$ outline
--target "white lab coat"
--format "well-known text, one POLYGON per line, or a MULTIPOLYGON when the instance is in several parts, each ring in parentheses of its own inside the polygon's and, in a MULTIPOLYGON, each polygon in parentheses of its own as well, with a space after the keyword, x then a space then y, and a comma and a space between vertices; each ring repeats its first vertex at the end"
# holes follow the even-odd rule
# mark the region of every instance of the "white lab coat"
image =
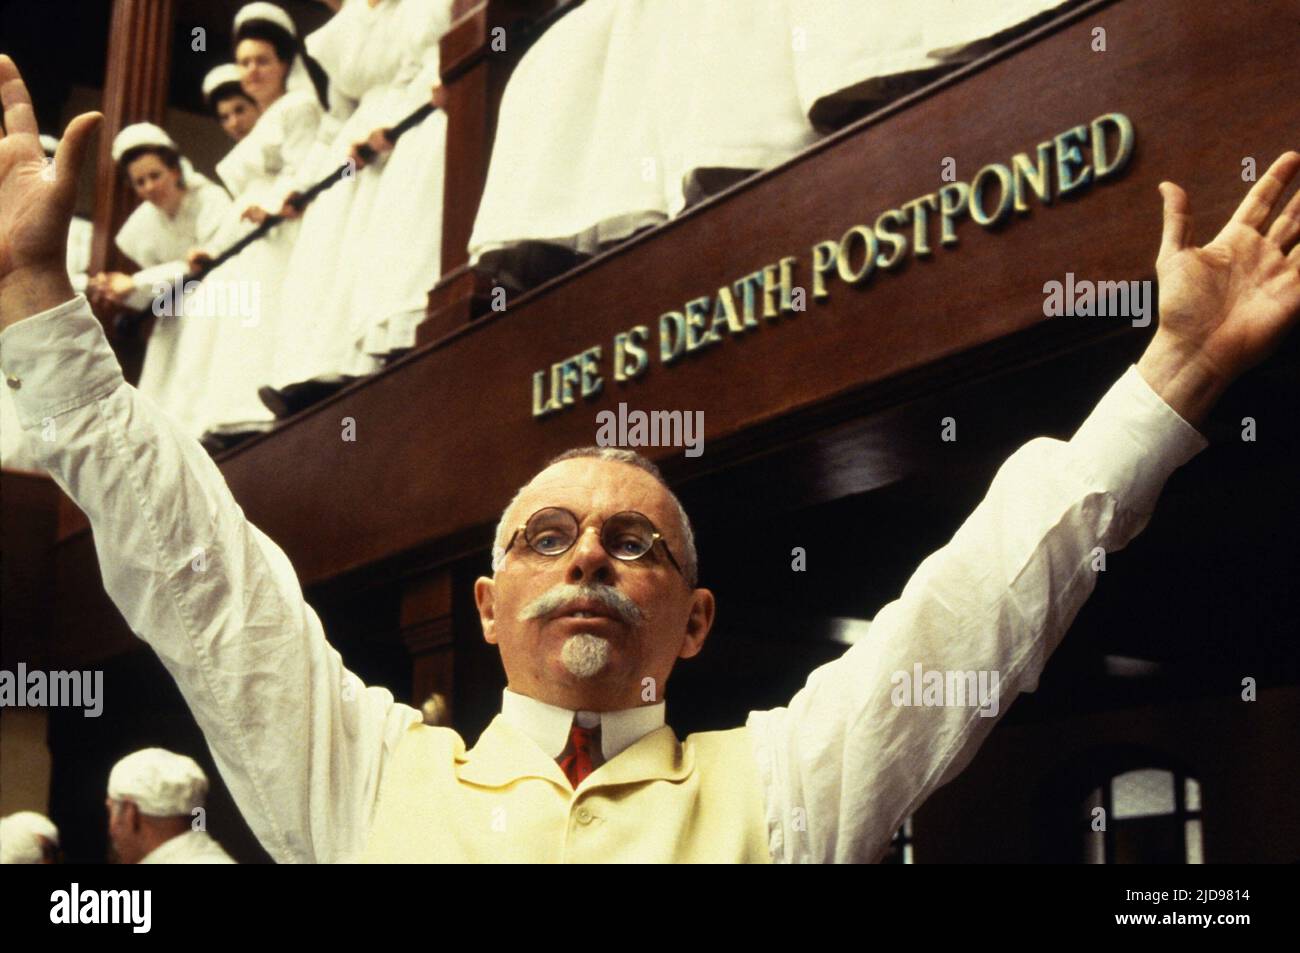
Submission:
MULTIPOLYGON (((171 282, 188 270, 186 255, 191 249, 212 247, 231 211, 231 199, 221 187, 190 169, 182 202, 175 215, 170 216, 149 202, 141 203, 132 213, 114 238, 118 248, 141 268, 132 275, 135 287, 125 304, 137 310, 152 306, 155 287, 171 282)), ((167 312, 155 318, 137 388, 175 418, 186 430, 197 436, 196 398, 198 394, 195 377, 183 378, 177 369, 202 367, 208 356, 208 335, 191 320, 167 312)))
POLYGON ((558 244, 586 254, 681 212, 699 169, 768 169, 806 148, 821 136, 810 118, 820 103, 841 97, 879 101, 906 88, 883 80, 969 59, 979 41, 1061 4, 1061 0, 909 0, 908 4, 876 0, 588 0, 545 34, 517 65, 502 101, 489 173, 470 242, 471 261, 525 240, 558 244))

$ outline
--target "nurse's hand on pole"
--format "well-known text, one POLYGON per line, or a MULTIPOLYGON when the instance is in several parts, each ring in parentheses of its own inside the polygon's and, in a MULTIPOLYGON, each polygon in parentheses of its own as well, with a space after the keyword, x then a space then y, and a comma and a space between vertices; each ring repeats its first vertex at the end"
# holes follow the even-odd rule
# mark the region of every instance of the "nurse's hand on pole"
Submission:
POLYGON ((89 278, 85 293, 93 308, 100 307, 107 303, 108 272, 101 272, 89 278))
POLYGON ((111 300, 117 303, 122 303, 135 289, 135 282, 129 274, 119 273, 109 273, 107 291, 111 300))
POLYGON ((268 217, 269 213, 264 209, 257 205, 250 205, 245 209, 241 215, 241 220, 246 220, 251 222, 256 225, 261 225, 264 220, 268 217))
POLYGON ((3 106, 3 134, 0 138, 0 329, 74 298, 67 272, 67 238, 76 192, 76 182, 92 137, 103 117, 98 112, 84 113, 71 120, 63 135, 51 168, 39 141, 39 130, 29 94, 14 62, 0 53, 0 102, 3 106))
POLYGON ((212 260, 212 256, 202 249, 196 248, 191 250, 187 253, 186 260, 188 269, 191 274, 196 272, 212 260))
POLYGON ((348 156, 357 169, 364 168, 368 161, 363 153, 364 147, 368 147, 372 154, 370 161, 393 149, 394 143, 387 137, 387 127, 381 127, 372 131, 365 140, 354 143, 348 156))
POLYGON ((281 219, 288 220, 297 219, 303 214, 297 203, 301 198, 301 193, 293 191, 286 197, 277 214, 281 219))
POLYGON ((445 110, 447 101, 447 92, 445 87, 440 83, 435 83, 431 92, 431 101, 433 106, 441 110, 445 110))
POLYGON ((1136 366, 1153 390, 1191 424, 1199 424, 1230 383, 1272 353, 1300 319, 1300 191, 1272 218, 1300 166, 1300 152, 1284 152, 1251 189, 1216 237, 1202 248, 1193 244, 1190 201, 1182 188, 1170 182, 1160 183, 1164 221, 1162 240, 1156 263, 1159 291, 1159 328, 1136 366))

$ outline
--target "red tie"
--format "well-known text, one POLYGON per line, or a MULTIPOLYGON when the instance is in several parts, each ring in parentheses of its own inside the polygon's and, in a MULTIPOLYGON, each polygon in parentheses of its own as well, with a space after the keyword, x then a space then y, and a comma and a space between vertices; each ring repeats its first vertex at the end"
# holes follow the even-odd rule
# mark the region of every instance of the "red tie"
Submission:
POLYGON ((594 737, 597 730, 582 727, 575 721, 572 726, 568 745, 570 753, 561 758, 559 763, 575 790, 584 778, 590 774, 593 769, 591 753, 594 737))

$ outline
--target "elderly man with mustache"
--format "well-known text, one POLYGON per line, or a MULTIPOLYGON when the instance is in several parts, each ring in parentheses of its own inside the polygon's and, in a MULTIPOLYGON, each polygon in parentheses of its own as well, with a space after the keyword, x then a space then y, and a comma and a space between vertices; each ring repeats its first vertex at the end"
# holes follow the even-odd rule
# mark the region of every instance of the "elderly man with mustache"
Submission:
POLYGON ((1196 428, 1229 383, 1272 351, 1300 316, 1300 196, 1272 215, 1300 165, 1300 153, 1287 152, 1272 164, 1213 242, 1202 248, 1191 243, 1188 196, 1163 182, 1164 231, 1157 263, 1161 292, 1160 327, 1138 364, 1128 369, 1070 440, 1032 440, 1005 462, 984 500, 946 547, 926 559, 898 599, 879 611, 869 637, 815 672, 787 708, 751 713, 745 727, 678 738, 664 722, 664 690, 675 662, 699 653, 715 616, 713 595, 697 585, 697 561, 688 518, 653 467, 631 452, 590 449, 568 453, 535 476, 507 507, 495 538, 493 576, 476 581, 475 596, 486 640, 498 646, 509 681, 501 712, 469 751, 454 730, 429 726, 382 687, 363 687, 329 645, 284 553, 244 517, 205 451, 128 385, 85 301, 69 288, 63 255, 77 172, 99 116, 74 118, 47 176, 28 94, 11 60, 0 56, 5 135, 0 148, 0 366, 43 465, 90 517, 107 592, 177 680, 241 809, 277 861, 849 861, 878 859, 900 821, 967 764, 995 721, 972 705, 895 704, 891 674, 914 669, 998 672, 1006 703, 1033 685, 1094 584, 1093 549, 1118 550, 1143 528, 1168 475, 1206 445, 1196 428))

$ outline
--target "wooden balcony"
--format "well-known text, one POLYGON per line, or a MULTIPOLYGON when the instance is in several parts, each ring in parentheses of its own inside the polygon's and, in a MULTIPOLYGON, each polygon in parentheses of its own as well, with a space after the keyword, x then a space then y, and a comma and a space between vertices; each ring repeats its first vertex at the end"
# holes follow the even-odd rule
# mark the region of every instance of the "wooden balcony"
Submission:
MULTIPOLYGON (((1123 0, 1091 3, 831 136, 806 152, 494 311, 483 311, 483 283, 460 266, 488 158, 495 108, 511 64, 482 55, 492 24, 549 10, 551 3, 466 3, 444 46, 446 69, 463 64, 450 88, 445 280, 434 292, 423 344, 403 359, 220 458, 221 468, 247 516, 285 549, 313 597, 346 599, 379 592, 400 603, 392 617, 417 658, 415 695, 451 681, 452 567, 482 559, 503 504, 552 454, 596 442, 596 414, 620 407, 705 412, 705 453, 691 460, 678 448, 646 448, 693 505, 719 513, 758 497, 783 510, 877 489, 912 474, 984 461, 1038 432, 1076 422, 1151 334, 1124 318, 1043 317, 1045 282, 1151 280, 1160 227, 1159 180, 1172 179, 1190 191, 1202 241, 1221 225, 1243 194, 1242 161, 1252 158, 1260 170, 1294 142, 1300 118, 1300 91, 1290 35, 1274 27, 1291 11, 1282 0, 1235 0, 1218 5, 1123 0), (993 217, 1002 193, 995 163, 1012 169, 1017 153, 1036 163, 1044 143, 1051 201, 1026 191, 1024 210, 1010 209, 992 226, 954 215, 952 243, 941 239, 942 169, 952 158, 957 182, 982 182, 982 217, 993 217), (914 220, 894 219, 908 246, 896 263, 856 282, 845 280, 829 253, 842 247, 846 274, 862 267, 866 230, 885 212, 933 195, 925 233, 929 253, 918 253, 914 220), (534 412, 536 374, 550 399, 553 379, 581 389, 581 365, 563 363, 598 347, 599 392, 539 417, 534 412), (1118 125, 1102 123, 1103 140, 1094 139, 1093 120, 1117 114, 1131 122, 1134 147, 1122 166, 1061 196, 1060 185, 1117 159, 1118 125), (695 319, 703 345, 669 362, 660 359, 660 318, 695 319), (633 380, 615 380, 615 336, 644 327, 647 365, 633 380), (981 428, 979 452, 937 442, 937 420, 954 408, 981 428), (730 289, 743 330, 735 334, 719 289, 730 289), (796 287, 805 293, 804 311, 783 307, 796 287), (1106 30, 1107 52, 1092 49, 1098 27, 1106 30), (752 314, 744 316, 744 288, 754 294, 752 314), (356 440, 341 439, 350 420, 356 440)), ((52 630, 71 663, 121 651, 121 621, 103 594, 85 521, 64 519, 52 552, 52 630)))

